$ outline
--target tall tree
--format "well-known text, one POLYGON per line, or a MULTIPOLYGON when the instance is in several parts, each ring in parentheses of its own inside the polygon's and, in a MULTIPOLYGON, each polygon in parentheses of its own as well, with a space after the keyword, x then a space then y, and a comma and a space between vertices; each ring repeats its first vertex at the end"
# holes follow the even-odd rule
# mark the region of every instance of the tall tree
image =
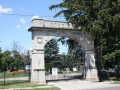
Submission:
POLYGON ((76 29, 79 26, 81 26, 83 31, 88 32, 93 35, 94 40, 96 56, 96 63, 98 72, 98 76, 100 81, 102 80, 101 75, 101 40, 104 36, 107 41, 111 36, 118 37, 120 41, 120 35, 119 31, 120 25, 120 0, 62 0, 64 1, 59 4, 50 6, 51 11, 53 9, 60 8, 61 10, 54 16, 56 17, 62 14, 64 15, 65 19, 75 25, 76 29))
POLYGON ((57 63, 59 60, 59 55, 58 57, 59 49, 58 44, 56 39, 53 39, 49 41, 45 46, 45 63, 50 65, 53 64, 57 63))
POLYGON ((66 66, 72 68, 79 65, 79 64, 83 62, 83 58, 82 49, 81 45, 79 44, 75 41, 69 38, 63 37, 59 38, 58 41, 59 41, 64 45, 68 47, 68 52, 66 56, 65 54, 65 62, 66 66))

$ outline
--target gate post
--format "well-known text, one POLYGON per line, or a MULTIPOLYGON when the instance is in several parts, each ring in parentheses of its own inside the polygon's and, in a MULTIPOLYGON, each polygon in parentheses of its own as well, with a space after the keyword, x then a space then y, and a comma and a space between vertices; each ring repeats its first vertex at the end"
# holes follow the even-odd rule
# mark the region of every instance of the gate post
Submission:
POLYGON ((94 51, 92 50, 86 50, 85 53, 85 67, 84 72, 85 72, 84 76, 86 80, 92 80, 90 79, 94 80, 98 80, 97 70, 96 67, 95 62, 94 51))
POLYGON ((46 84, 45 75, 44 61, 44 49, 33 49, 32 58, 32 66, 31 70, 32 68, 31 73, 31 83, 35 83, 46 84))

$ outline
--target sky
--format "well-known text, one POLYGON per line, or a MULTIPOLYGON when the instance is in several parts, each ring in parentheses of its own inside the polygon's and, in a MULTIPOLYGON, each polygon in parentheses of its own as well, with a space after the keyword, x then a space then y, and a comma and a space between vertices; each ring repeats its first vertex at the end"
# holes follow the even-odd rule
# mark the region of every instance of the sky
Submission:
MULTIPOLYGON (((49 11, 49 6, 53 5, 54 4, 58 4, 62 2, 62 0, 0 0, 0 42, 0 47, 1 47, 3 51, 8 50, 10 50, 12 47, 13 42, 16 42, 20 44, 25 50, 29 50, 32 46, 31 37, 31 32, 28 32, 28 28, 32 27, 31 26, 31 20, 34 18, 41 18, 46 20, 61 21, 65 21, 64 17, 59 17, 55 18, 53 17, 59 10, 57 9, 56 11, 55 9, 51 11, 50 9, 49 11)), ((60 53, 62 53, 67 51, 67 47, 66 46, 62 46, 59 42, 60 46, 59 44, 60 49, 60 53)))

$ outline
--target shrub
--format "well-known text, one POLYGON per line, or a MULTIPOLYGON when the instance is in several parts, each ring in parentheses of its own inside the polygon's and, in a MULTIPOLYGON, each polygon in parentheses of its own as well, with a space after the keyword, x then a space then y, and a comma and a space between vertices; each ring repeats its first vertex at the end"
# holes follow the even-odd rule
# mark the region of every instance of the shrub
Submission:
POLYGON ((18 73, 24 73, 24 70, 18 70, 18 73))
POLYGON ((9 73, 12 75, 16 74, 14 72, 14 71, 9 73))

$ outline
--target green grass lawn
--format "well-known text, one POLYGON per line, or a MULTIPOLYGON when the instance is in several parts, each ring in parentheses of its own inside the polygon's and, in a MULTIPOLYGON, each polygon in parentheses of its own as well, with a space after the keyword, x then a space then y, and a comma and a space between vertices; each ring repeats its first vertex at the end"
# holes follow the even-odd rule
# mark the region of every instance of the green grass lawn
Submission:
MULTIPOLYGON (((38 88, 28 89, 31 90, 61 90, 59 88, 55 87, 50 87, 48 88, 38 88)), ((27 89, 19 89, 22 90, 29 90, 27 89)))
POLYGON ((6 81, 4 86, 4 81, 0 81, 0 89, 4 89, 13 88, 17 88, 30 87, 36 87, 40 85, 38 84, 33 84, 28 82, 28 79, 27 81, 25 80, 26 81, 20 80, 13 80, 15 81, 11 80, 13 81, 6 81))
POLYGON ((16 80, 12 81, 6 81, 6 82, 5 86, 3 81, 0 81, 0 89, 8 89, 13 88, 15 90, 61 90, 59 88, 45 84, 40 85, 42 84, 29 83, 28 81, 19 80, 16 80))
POLYGON ((116 81, 111 84, 120 84, 120 81, 116 81))
MULTIPOLYGON (((7 73, 5 74, 6 78, 10 78, 23 77, 28 77, 29 75, 25 73, 19 73, 12 75, 9 73, 7 73)), ((0 79, 3 79, 4 77, 4 73, 0 73, 0 79)))

